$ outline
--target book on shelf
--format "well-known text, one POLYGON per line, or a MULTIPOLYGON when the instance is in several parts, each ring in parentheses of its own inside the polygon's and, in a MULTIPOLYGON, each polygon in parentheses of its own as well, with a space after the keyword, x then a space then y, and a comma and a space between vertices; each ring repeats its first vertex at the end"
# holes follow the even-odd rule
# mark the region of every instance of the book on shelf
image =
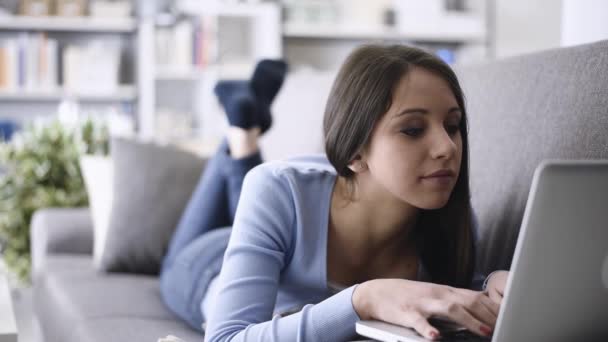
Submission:
POLYGON ((85 16, 86 2, 85 0, 55 0, 54 6, 55 8, 55 15, 62 16, 85 16))
POLYGON ((88 1, 84 0, 20 0, 19 13, 20 15, 35 16, 47 16, 51 15, 64 16, 84 16, 86 11, 86 6, 88 1))
POLYGON ((0 40, 0 90, 10 91, 19 90, 52 90, 58 87, 58 45, 57 41, 53 39, 49 39, 45 33, 20 33, 17 38, 0 40))
POLYGON ((111 94, 119 89, 119 74, 121 50, 119 46, 99 40, 94 40, 83 46, 75 45, 67 45, 60 49, 57 40, 48 38, 46 33, 20 33, 14 38, 0 40, 0 91, 15 92, 53 92, 60 88, 59 73, 61 69, 64 89, 69 92, 81 94, 111 94))
POLYGON ((46 16, 52 14, 52 5, 51 0, 19 0, 19 14, 23 15, 32 16, 46 16))
POLYGON ((155 37, 156 61, 156 65, 167 66, 179 69, 188 70, 194 68, 203 68, 215 62, 217 58, 217 17, 211 16, 203 16, 193 19, 182 20, 171 26, 166 26, 157 28, 155 37))
POLYGON ((119 87, 119 76, 121 49, 118 45, 100 40, 93 40, 83 46, 75 45, 68 45, 62 51, 62 70, 63 86, 65 90, 72 93, 87 94, 110 94, 117 91, 119 87))

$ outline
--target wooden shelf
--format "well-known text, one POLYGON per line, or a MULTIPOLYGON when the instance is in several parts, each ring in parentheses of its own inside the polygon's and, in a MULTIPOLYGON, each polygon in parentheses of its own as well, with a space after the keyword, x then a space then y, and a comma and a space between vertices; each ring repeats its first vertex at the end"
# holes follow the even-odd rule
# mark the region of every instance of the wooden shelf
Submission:
POLYGON ((218 65, 210 65, 203 68, 191 67, 160 66, 156 66, 155 76, 157 80, 198 80, 208 76, 212 78, 241 79, 248 78, 253 71, 253 67, 256 61, 252 60, 253 61, 235 61, 218 65))
POLYGON ((113 102, 132 101, 137 98, 136 90, 134 86, 125 85, 127 86, 122 86, 115 92, 107 94, 100 93, 96 94, 89 93, 73 94, 61 88, 54 90, 0 90, 0 100, 5 101, 35 101, 39 102, 58 101, 67 97, 75 97, 77 100, 87 102, 113 102))
POLYGON ((476 18, 460 15, 447 15, 431 27, 419 26, 391 28, 377 27, 379 28, 365 28, 350 26, 315 26, 304 24, 288 23, 283 26, 283 38, 289 38, 341 40, 383 40, 406 41, 429 42, 458 43, 483 42, 486 37, 485 29, 481 21, 476 18))
POLYGON ((69 32, 88 32, 111 33, 129 33, 135 31, 137 27, 136 19, 131 18, 122 18, 118 19, 87 17, 46 17, 10 16, 8 17, 0 17, 0 30, 31 31, 46 31, 69 32))
POLYGON ((160 66, 156 66, 156 76, 155 76, 157 80, 197 80, 203 77, 206 73, 206 69, 202 69, 193 67, 187 68, 182 67, 160 66))
POLYGON ((269 13, 278 13, 280 10, 276 4, 270 3, 266 3, 248 4, 244 3, 238 4, 222 4, 214 3, 210 1, 206 2, 197 0, 176 0, 176 8, 186 13, 195 14, 203 13, 207 15, 211 15, 237 17, 247 17, 262 16, 269 13))

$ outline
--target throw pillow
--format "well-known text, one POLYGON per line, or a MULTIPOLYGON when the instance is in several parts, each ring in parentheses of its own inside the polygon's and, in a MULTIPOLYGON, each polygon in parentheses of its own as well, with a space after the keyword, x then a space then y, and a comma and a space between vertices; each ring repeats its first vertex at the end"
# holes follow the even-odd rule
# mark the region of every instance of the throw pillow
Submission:
POLYGON ((149 274, 158 274, 162 260, 165 254, 171 237, 182 213, 197 183, 205 163, 204 159, 196 155, 171 146, 120 138, 113 138, 111 142, 111 151, 113 163, 113 194, 112 207, 107 236, 99 267, 103 270, 111 272, 125 272, 149 274))

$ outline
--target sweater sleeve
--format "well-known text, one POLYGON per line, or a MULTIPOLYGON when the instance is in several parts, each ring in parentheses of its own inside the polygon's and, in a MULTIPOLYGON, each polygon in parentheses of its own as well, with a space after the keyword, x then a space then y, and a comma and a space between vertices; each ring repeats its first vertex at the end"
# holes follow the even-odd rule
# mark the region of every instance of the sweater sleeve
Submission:
POLYGON ((352 295, 356 285, 342 291, 315 305, 306 305, 300 312, 284 317, 272 316, 276 301, 281 271, 288 262, 295 228, 295 208, 288 181, 280 176, 276 170, 262 166, 251 170, 245 178, 229 244, 226 251, 221 272, 218 279, 218 290, 208 317, 205 341, 333 341, 346 340, 355 334, 355 324, 359 319, 352 305, 352 295))

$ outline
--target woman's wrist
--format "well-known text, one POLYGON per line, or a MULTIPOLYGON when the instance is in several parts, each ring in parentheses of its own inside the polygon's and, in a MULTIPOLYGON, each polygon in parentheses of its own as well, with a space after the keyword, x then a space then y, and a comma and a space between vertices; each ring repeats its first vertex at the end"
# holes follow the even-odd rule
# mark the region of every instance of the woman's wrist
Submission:
POLYGON ((352 304, 355 311, 361 320, 367 320, 371 319, 371 302, 369 295, 369 288, 371 281, 366 281, 356 286, 352 298, 352 304))

